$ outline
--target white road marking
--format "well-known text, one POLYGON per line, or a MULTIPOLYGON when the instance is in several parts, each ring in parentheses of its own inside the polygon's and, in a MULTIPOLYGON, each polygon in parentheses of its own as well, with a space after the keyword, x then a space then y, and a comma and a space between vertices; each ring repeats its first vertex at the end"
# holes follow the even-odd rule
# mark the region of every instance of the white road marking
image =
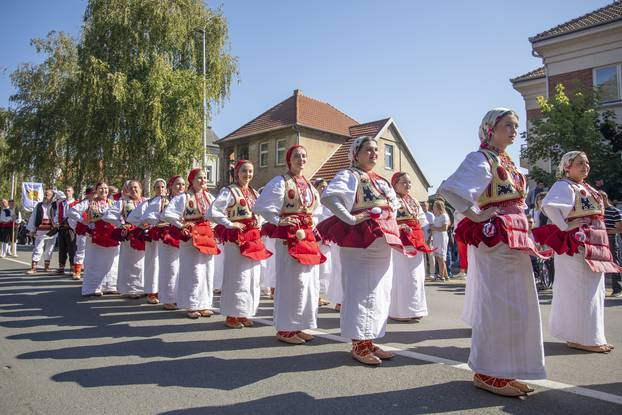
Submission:
POLYGON ((28 266, 31 266, 31 263, 29 263, 15 259, 9 258, 7 258, 5 256, 4 260, 13 262, 21 264, 28 266))

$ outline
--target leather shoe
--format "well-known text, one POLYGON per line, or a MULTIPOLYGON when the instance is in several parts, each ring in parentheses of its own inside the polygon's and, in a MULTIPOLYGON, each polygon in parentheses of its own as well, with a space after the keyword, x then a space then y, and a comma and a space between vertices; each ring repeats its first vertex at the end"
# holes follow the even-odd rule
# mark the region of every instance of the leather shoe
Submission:
POLYGON ((306 343, 307 342, 303 339, 295 335, 291 337, 287 337, 277 334, 276 336, 279 341, 284 342, 290 344, 298 345, 306 343))

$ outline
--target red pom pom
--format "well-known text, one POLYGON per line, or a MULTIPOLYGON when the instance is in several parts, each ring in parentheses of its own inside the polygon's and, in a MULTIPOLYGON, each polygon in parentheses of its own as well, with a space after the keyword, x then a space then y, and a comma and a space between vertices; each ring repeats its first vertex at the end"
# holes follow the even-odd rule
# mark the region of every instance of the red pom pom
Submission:
POLYGON ((501 166, 498 166, 497 169, 497 174, 501 180, 506 180, 508 179, 508 175, 506 170, 501 166))
POLYGON ((581 189, 580 192, 583 196, 587 195, 587 192, 583 189, 581 189))
POLYGON ((291 188, 288 192, 288 198, 290 199, 294 199, 295 197, 295 191, 292 189, 291 188))
POLYGON ((190 208, 194 208, 194 203, 191 199, 188 203, 188 204, 190 208))
POLYGON ((246 206, 246 201, 245 199, 241 199, 240 201, 240 205, 242 206, 246 206))

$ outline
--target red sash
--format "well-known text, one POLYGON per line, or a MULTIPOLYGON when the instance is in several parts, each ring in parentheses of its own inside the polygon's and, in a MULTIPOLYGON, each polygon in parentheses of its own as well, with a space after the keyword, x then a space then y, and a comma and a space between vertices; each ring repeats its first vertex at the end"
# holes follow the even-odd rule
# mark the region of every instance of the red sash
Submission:
POLYGON ((541 250, 536 247, 534 242, 529 236, 529 225, 526 216, 522 213, 514 213, 497 216, 486 222, 474 222, 468 218, 464 218, 458 225, 456 229, 456 238, 460 241, 468 245, 478 246, 482 243, 489 247, 495 246, 499 243, 506 243, 510 249, 523 251, 531 255, 537 256, 545 259, 550 257, 552 254, 551 250, 541 250))
POLYGON ((295 226, 277 226, 270 224, 265 224, 262 229, 262 233, 276 239, 282 239, 287 241, 289 255, 303 265, 318 265, 325 262, 326 258, 322 253, 313 231, 312 219, 310 215, 304 214, 290 215, 297 217, 300 221, 301 225, 295 226), (299 229, 304 231, 304 238, 298 239, 296 234, 299 229))
POLYGON ((370 219, 355 225, 350 225, 342 221, 337 216, 332 216, 320 223, 317 228, 322 238, 330 242, 336 242, 340 247, 363 248, 367 248, 378 238, 384 238, 391 247, 407 255, 411 256, 413 255, 406 252, 402 243, 399 229, 393 213, 387 208, 382 210, 381 218, 375 219, 370 219))
POLYGON ((425 253, 429 253, 435 251, 426 244, 424 234, 420 224, 418 220, 410 219, 408 220, 400 221, 398 224, 400 231, 400 237, 403 247, 412 246, 415 248, 415 252, 410 252, 416 255, 416 251, 425 253))
POLYGON ((221 243, 231 242, 237 244, 239 247, 241 255, 259 261, 271 257, 273 254, 265 248, 265 246, 261 238, 261 234, 255 219, 247 219, 239 222, 246 224, 244 231, 237 229, 229 229, 222 225, 217 225, 214 230, 216 236, 221 243))
POLYGON ((138 251, 145 251, 145 243, 146 239, 145 230, 136 226, 132 225, 129 230, 128 235, 130 243, 130 246, 134 249, 138 251))
POLYGON ((617 273, 622 272, 622 268, 614 262, 609 246, 607 233, 602 219, 593 219, 590 225, 585 224, 577 228, 572 229, 568 231, 562 231, 554 224, 545 225, 534 229, 533 234, 536 241, 552 248, 557 254, 573 256, 582 249, 585 261, 593 272, 602 272, 617 273))
POLYGON ((119 245, 118 241, 112 237, 112 233, 115 229, 114 226, 102 220, 98 220, 100 221, 95 222, 95 227, 92 232, 92 241, 93 243, 103 247, 114 247, 119 245))
POLYGON ((161 238, 163 243, 167 245, 172 246, 179 249, 180 243, 180 238, 182 235, 178 228, 170 224, 169 226, 161 228, 161 238))
POLYGON ((41 222, 37 228, 38 231, 48 231, 52 228, 52 224, 50 219, 42 219, 42 221, 41 222))

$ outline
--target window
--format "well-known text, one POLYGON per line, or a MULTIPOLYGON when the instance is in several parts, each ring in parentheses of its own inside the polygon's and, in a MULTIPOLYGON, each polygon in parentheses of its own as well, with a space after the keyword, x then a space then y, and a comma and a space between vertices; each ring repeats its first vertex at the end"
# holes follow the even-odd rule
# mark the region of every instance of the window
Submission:
POLYGON ((594 85, 600 95, 602 102, 609 102, 619 100, 621 99, 620 86, 620 65, 614 65, 616 66, 611 66, 595 69, 594 74, 594 85))
POLYGON ((238 160, 242 159, 244 160, 248 160, 249 158, 249 148, 248 144, 243 145, 239 146, 239 153, 238 160))
POLYGON ((259 167, 267 167, 268 165, 268 143, 260 143, 259 148, 259 167))
POLYGON ((285 163, 286 141, 285 139, 281 139, 276 141, 276 165, 284 165, 285 163))
POLYGON ((208 183, 212 183, 213 181, 213 167, 212 165, 208 165, 207 167, 206 165, 206 171, 207 181, 208 183))
POLYGON ((385 147, 385 153, 384 157, 385 161, 385 168, 388 169, 393 170, 393 145, 385 144, 384 149, 385 147))

